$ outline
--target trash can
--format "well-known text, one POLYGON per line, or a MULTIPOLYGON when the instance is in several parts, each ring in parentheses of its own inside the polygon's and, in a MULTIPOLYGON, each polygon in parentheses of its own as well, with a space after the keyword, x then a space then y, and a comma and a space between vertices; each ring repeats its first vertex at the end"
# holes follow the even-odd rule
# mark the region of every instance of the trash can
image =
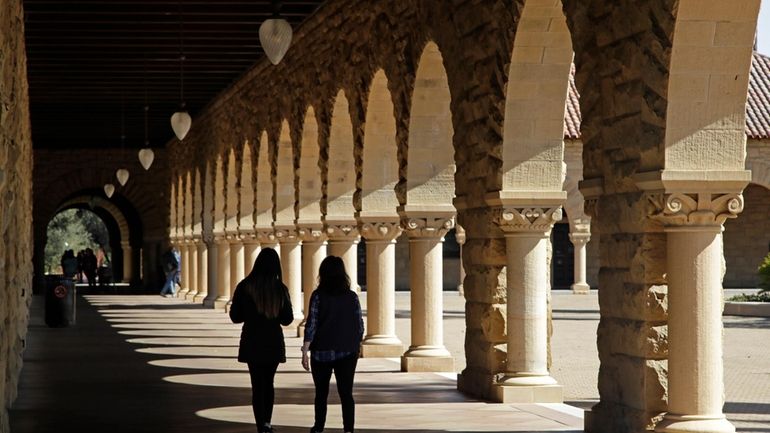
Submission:
POLYGON ((45 306, 45 323, 50 327, 66 327, 75 324, 76 318, 76 290, 74 282, 59 275, 57 276, 47 276, 46 281, 45 306))

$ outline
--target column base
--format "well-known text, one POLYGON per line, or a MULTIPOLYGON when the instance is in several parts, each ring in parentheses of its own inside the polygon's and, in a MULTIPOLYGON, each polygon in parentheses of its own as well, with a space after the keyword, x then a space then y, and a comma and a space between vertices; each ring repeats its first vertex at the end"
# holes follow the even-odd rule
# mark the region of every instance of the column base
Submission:
POLYGON ((454 372, 454 358, 450 357, 416 357, 405 355, 401 357, 401 370, 405 372, 454 372))
POLYGON ((220 298, 215 299, 213 305, 215 309, 224 309, 229 301, 229 298, 224 298, 220 297, 220 298))
POLYGON ((560 385, 542 385, 520 386, 497 384, 493 387, 495 400, 502 403, 563 403, 563 387, 560 385))
POLYGON ((657 424, 654 432, 677 433, 733 433, 736 431, 734 425, 727 420, 724 416, 719 417, 691 415, 675 415, 670 413, 665 415, 662 421, 657 424))
POLYGON ((573 294, 589 294, 590 292, 590 286, 586 284, 582 284, 576 283, 571 286, 571 288, 573 292, 573 294))
POLYGON ((188 292, 185 296, 185 300, 192 302, 194 302, 194 299, 197 294, 197 292, 188 292))
POLYGON ((176 297, 184 300, 186 297, 187 293, 189 293, 189 289, 182 289, 177 292, 176 297))
POLYGON ((403 353, 403 344, 396 336, 376 336, 367 338, 366 337, 361 346, 361 357, 366 358, 399 358, 403 353))
POLYGON ((232 300, 228 301, 224 308, 226 313, 229 313, 230 310, 232 305, 232 300))
POLYGON ((194 303, 200 303, 205 305, 205 302, 204 302, 207 296, 206 292, 202 294, 195 294, 193 300, 194 303))
POLYGON ((494 387, 495 398, 498 402, 507 403, 563 403, 563 387, 557 383, 555 379, 547 375, 537 374, 518 374, 505 377, 498 382, 494 387))

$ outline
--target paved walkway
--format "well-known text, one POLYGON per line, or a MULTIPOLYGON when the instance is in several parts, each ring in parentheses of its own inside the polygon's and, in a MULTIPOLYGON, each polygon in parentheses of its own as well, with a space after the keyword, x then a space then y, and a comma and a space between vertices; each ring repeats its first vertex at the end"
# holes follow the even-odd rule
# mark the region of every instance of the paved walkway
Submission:
MULTIPOLYGON (((12 433, 85 432, 195 432, 230 433, 254 431, 250 405, 250 386, 245 366, 235 361, 239 330, 223 313, 173 299, 150 296, 91 295, 80 299, 77 326, 64 329, 48 329, 42 322, 42 299, 35 297, 19 397, 11 413, 12 433)), ((574 407, 565 405, 504 405, 475 401, 457 392, 454 374, 400 373, 397 359, 362 359, 356 376, 357 430, 361 432, 486 432, 559 430, 582 431, 582 413, 574 407)), ((770 319, 726 317, 725 321, 726 411, 741 432, 770 432, 770 319)), ((596 379, 599 366, 595 338, 599 315, 596 295, 579 296, 554 291, 553 374, 565 388, 565 397, 571 405, 587 408, 597 400, 596 379)), ((279 369, 274 423, 280 433, 306 432, 312 423, 312 380, 299 366, 299 339, 286 336, 290 361, 279 369)), ((445 333, 447 348, 455 355, 457 372, 464 368, 464 300, 455 293, 445 293, 445 333)), ((409 342, 409 294, 397 293, 397 334, 407 346, 409 342)), ((328 432, 342 431, 339 406, 332 406, 329 413, 328 432)), ((338 402, 332 389, 330 402, 338 402)))

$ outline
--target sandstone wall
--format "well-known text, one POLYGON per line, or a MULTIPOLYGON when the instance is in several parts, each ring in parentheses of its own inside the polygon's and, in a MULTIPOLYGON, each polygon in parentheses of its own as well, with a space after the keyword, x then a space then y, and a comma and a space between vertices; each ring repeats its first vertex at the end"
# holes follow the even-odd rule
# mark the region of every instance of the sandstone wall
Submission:
POLYGON ((723 285, 728 288, 738 288, 757 287, 759 280, 756 269, 770 250, 770 232, 768 232, 768 221, 770 217, 770 191, 762 186, 751 184, 744 191, 745 208, 739 218, 729 220, 725 223, 724 240, 724 250, 726 265, 726 272, 723 285))
POLYGON ((0 433, 9 432, 8 409, 16 397, 17 385, 22 362, 22 353, 26 336, 32 281, 32 229, 29 217, 32 212, 32 147, 29 118, 28 95, 28 86, 26 78, 26 54, 24 40, 24 24, 21 0, 0 0, 0 433))

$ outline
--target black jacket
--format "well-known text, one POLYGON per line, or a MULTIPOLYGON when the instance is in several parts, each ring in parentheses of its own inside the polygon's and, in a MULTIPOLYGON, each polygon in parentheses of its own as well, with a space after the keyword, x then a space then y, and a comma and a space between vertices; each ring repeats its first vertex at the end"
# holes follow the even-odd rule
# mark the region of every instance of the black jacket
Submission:
POLYGON ((310 304, 313 305, 314 299, 318 297, 318 311, 311 311, 310 315, 314 313, 318 316, 307 318, 316 322, 315 334, 310 345, 311 350, 316 351, 359 352, 362 338, 360 306, 356 293, 348 289, 344 293, 334 294, 325 293, 320 290, 316 290, 312 294, 310 304))
POLYGON ((286 362, 284 337, 281 325, 289 325, 293 320, 293 311, 286 286, 282 284, 285 297, 278 317, 271 319, 257 312, 255 304, 245 289, 243 280, 236 286, 229 314, 233 323, 243 323, 238 356, 238 361, 246 363, 267 364, 281 363, 286 362))

